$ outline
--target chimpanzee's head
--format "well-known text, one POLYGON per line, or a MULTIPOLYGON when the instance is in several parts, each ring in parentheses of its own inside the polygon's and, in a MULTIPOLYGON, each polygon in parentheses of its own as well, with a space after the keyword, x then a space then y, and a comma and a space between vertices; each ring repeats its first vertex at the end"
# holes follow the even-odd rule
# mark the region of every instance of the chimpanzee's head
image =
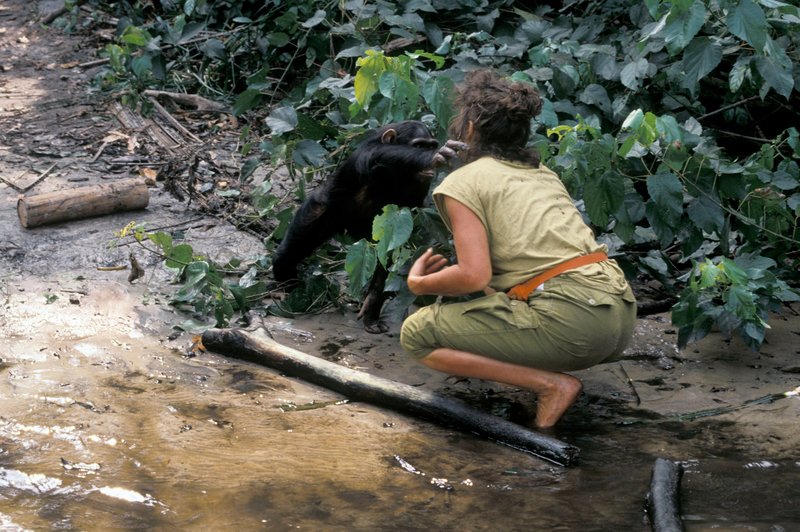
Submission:
POLYGON ((382 144, 404 144, 423 149, 430 150, 434 150, 438 148, 439 144, 426 125, 419 121, 409 120, 399 122, 386 125, 378 129, 376 133, 382 144))

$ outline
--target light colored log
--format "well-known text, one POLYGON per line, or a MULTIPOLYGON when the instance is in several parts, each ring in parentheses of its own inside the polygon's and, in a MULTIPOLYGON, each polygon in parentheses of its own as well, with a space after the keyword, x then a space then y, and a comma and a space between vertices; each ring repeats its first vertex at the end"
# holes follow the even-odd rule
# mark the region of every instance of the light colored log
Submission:
POLYGON ((146 208, 149 202, 149 192, 146 185, 142 179, 127 179, 118 181, 33 195, 24 195, 18 200, 17 207, 18 216, 23 227, 30 228, 63 221, 80 219, 117 212, 146 208))
POLYGON ((253 333, 240 329, 209 329, 202 334, 202 342, 204 346, 221 354, 257 363, 277 370, 289 376, 301 378, 311 383, 323 386, 354 400, 362 401, 408 414, 418 416, 445 426, 457 428, 485 436, 495 441, 530 453, 561 465, 571 465, 577 462, 579 455, 579 448, 471 407, 463 402, 428 391, 352 369, 327 361, 280 344, 263 333, 253 333))

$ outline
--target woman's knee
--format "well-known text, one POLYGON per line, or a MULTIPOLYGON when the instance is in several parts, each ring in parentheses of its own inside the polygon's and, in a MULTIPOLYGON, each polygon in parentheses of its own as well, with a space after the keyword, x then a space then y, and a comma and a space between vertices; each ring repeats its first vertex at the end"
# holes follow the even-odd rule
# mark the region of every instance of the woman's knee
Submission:
POLYGON ((404 350, 417 359, 425 358, 434 348, 425 338, 422 332, 423 325, 416 313, 410 316, 403 322, 400 332, 400 343, 404 350))

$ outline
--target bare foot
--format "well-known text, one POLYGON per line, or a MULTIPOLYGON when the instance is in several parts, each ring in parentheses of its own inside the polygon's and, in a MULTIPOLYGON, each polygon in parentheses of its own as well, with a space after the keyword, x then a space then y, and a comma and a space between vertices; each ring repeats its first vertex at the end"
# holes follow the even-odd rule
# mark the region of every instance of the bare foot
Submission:
POLYGON ((535 426, 540 429, 552 427, 576 400, 582 389, 582 382, 576 378, 566 374, 559 373, 553 381, 550 391, 542 391, 537 394, 537 410, 535 426))

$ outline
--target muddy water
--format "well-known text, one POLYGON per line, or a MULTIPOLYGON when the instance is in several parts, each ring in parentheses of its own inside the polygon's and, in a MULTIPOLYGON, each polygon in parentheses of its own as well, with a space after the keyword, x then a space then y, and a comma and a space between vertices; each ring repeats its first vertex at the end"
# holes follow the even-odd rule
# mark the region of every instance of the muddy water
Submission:
MULTIPOLYGON (((47 285, 5 285, 0 328, 0 530, 78 529, 239 530, 454 530, 648 530, 643 504, 653 460, 659 456, 685 461, 683 512, 688 530, 793 530, 800 521, 797 505, 800 461, 749 456, 737 443, 732 427, 719 422, 615 424, 597 404, 558 436, 582 448, 582 464, 566 469, 491 442, 362 404, 342 402, 340 396, 262 368, 207 353, 190 356, 186 334, 174 342, 166 340, 176 317, 146 303, 156 296, 132 292, 123 284, 84 281, 72 291, 49 290, 47 285)), ((285 322, 265 322, 277 337, 300 348, 314 343, 313 334, 285 322)), ((329 342, 321 348, 329 357, 358 356, 357 350, 337 352, 329 342)))

